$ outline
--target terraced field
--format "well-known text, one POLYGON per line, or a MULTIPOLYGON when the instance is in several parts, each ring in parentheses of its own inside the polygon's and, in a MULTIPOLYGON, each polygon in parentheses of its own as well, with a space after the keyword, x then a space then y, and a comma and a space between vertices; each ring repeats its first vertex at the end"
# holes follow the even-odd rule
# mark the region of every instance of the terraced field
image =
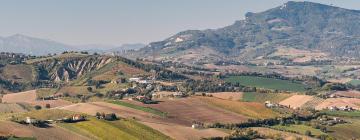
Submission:
POLYGON ((292 96, 292 94, 280 93, 262 93, 250 92, 247 92, 243 93, 242 101, 247 102, 256 102, 263 103, 267 101, 270 101, 274 103, 278 103, 283 100, 292 96))
POLYGON ((302 92, 306 91, 307 86, 300 83, 295 83, 291 81, 275 79, 271 78, 260 77, 252 76, 231 76, 225 79, 226 82, 239 83, 242 85, 252 87, 262 88, 266 89, 281 90, 287 91, 302 92))

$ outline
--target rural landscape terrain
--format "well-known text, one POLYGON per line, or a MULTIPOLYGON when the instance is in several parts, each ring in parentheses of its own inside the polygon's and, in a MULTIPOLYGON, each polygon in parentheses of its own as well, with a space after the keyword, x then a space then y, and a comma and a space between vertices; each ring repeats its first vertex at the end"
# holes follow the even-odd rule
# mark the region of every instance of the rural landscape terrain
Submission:
POLYGON ((134 140, 237 140, 264 139, 287 140, 352 140, 360 139, 360 11, 309 2, 290 2, 259 13, 246 13, 246 18, 226 27, 216 29, 183 31, 162 41, 153 42, 147 45, 135 44, 120 47, 116 49, 103 51, 75 50, 70 46, 50 41, 18 35, 0 39, 0 140, 134 140), (15 48, 31 43, 41 47, 22 50, 15 48), (47 53, 42 47, 57 47, 47 53), (26 38, 25 42, 13 43, 26 38))

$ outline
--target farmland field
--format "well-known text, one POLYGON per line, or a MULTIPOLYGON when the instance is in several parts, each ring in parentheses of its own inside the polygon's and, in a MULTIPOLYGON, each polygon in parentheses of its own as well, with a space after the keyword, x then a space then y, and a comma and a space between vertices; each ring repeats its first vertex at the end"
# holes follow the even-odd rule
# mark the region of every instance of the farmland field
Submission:
POLYGON ((316 140, 316 138, 314 138, 307 136, 299 134, 292 133, 290 132, 286 132, 282 131, 269 128, 261 127, 253 127, 250 129, 252 129, 259 132, 260 134, 273 136, 278 136, 285 139, 286 140, 295 140, 297 138, 302 138, 304 140, 316 140))
POLYGON ((60 108, 63 109, 78 112, 87 113, 85 114, 93 115, 97 112, 114 113, 124 118, 134 118, 140 122, 171 137, 171 138, 179 140, 194 139, 199 139, 203 137, 207 137, 226 136, 227 134, 218 130, 214 129, 207 129, 199 130, 190 128, 192 122, 185 122, 178 118, 170 117, 163 118, 163 117, 139 110, 123 106, 110 103, 102 102, 95 102, 91 103, 79 103, 60 108), (190 135, 183 135, 188 134, 190 135))
POLYGON ((127 107, 139 110, 146 112, 147 112, 158 115, 164 117, 166 117, 167 113, 165 112, 163 112, 159 110, 148 107, 139 106, 134 104, 129 103, 120 101, 110 101, 110 103, 127 107))
POLYGON ((58 90, 54 88, 40 88, 42 89, 38 89, 36 90, 36 94, 37 98, 46 97, 50 96, 55 94, 58 90))
POLYGON ((323 110, 325 111, 321 111, 321 112, 326 114, 330 116, 346 117, 359 117, 360 119, 360 111, 350 111, 352 112, 346 111, 337 111, 323 110))
POLYGON ((28 111, 20 105, 15 103, 0 103, 0 113, 12 113, 19 112, 23 112, 28 111))
POLYGON ((258 102, 263 103, 267 101, 269 101, 273 102, 278 103, 283 100, 292 96, 291 94, 279 93, 262 93, 250 92, 247 92, 243 93, 242 101, 247 102, 258 102))
MULTIPOLYGON (((248 119, 246 116, 233 112, 214 106, 206 102, 200 98, 191 97, 189 98, 185 98, 170 100, 163 100, 157 104, 144 104, 134 101, 126 101, 135 104, 143 106, 154 108, 163 112, 167 112, 168 117, 174 119, 178 122, 185 125, 191 126, 192 121, 199 121, 205 123, 214 123, 218 122, 227 123, 233 123, 242 122, 248 119)), ((212 98, 215 99, 217 98, 212 98)))
POLYGON ((299 108, 303 106, 303 105, 309 101, 313 100, 314 98, 313 96, 305 95, 294 95, 280 102, 279 104, 286 106, 288 106, 292 108, 299 108))
POLYGON ((347 140, 355 138, 360 138, 360 120, 358 119, 347 119, 346 121, 350 122, 348 123, 335 125, 328 128, 331 133, 329 133, 329 135, 341 140, 347 140))
POLYGON ((225 81, 235 83, 237 82, 241 84, 242 85, 252 87, 262 88, 266 89, 281 90, 287 91, 302 92, 306 91, 306 88, 307 86, 300 83, 295 83, 291 81, 275 79, 271 78, 260 77, 252 76, 231 76, 227 78, 226 77, 225 81))
POLYGON ((36 100, 36 96, 37 96, 36 90, 32 90, 28 91, 16 93, 13 93, 4 95, 2 99, 2 102, 7 103, 27 103, 32 105, 36 105, 45 106, 46 104, 50 104, 50 107, 54 107, 65 106, 71 104, 70 102, 63 100, 60 99, 56 100, 36 100))
POLYGON ((356 86, 360 85, 360 80, 352 80, 349 82, 348 83, 354 86, 356 86))
POLYGON ((329 98, 327 99, 321 103, 316 106, 315 109, 320 110, 325 109, 332 106, 340 107, 347 106, 351 107, 358 110, 359 108, 360 110, 360 99, 356 98, 329 98))
POLYGON ((322 132, 318 129, 312 128, 311 126, 301 125, 284 125, 286 126, 277 125, 275 126, 272 126, 272 128, 280 130, 286 130, 295 131, 301 134, 305 134, 305 131, 309 130, 310 131, 312 135, 318 135, 327 134, 322 132))
POLYGON ((0 121, 0 135, 6 135, 4 136, 13 135, 20 137, 34 137, 38 140, 65 140, 63 139, 70 140, 88 140, 88 138, 82 136, 57 126, 56 125, 45 129, 44 128, 40 128, 29 125, 30 126, 24 125, 22 125, 14 122, 6 121, 0 121))
POLYGON ((132 120, 122 119, 115 121, 110 122, 93 118, 89 118, 89 119, 90 120, 76 123, 63 123, 59 125, 64 128, 82 135, 92 139, 97 139, 102 138, 100 139, 125 140, 149 140, 158 139, 160 140, 171 139, 171 138, 151 128, 136 122, 132 120))
POLYGON ((214 93, 207 93, 213 96, 214 97, 221 99, 232 100, 237 101, 241 100, 243 96, 243 92, 218 92, 214 93))
POLYGON ((232 101, 219 99, 206 97, 200 97, 198 98, 208 104, 212 105, 215 107, 217 107, 233 112, 252 118, 256 118, 260 119, 271 118, 279 116, 280 115, 275 112, 274 112, 270 109, 266 108, 263 104, 259 103, 251 102, 246 102, 232 101))

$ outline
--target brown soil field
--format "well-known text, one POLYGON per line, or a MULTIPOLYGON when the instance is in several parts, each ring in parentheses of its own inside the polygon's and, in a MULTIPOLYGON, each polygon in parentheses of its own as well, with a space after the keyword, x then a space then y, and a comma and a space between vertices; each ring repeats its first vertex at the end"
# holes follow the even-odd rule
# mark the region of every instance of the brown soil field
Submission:
POLYGON ((294 95, 280 102, 279 104, 287 106, 290 106, 292 108, 299 108, 305 104, 307 102, 313 99, 313 96, 305 95, 294 95))
POLYGON ((352 90, 348 90, 350 91, 338 91, 332 94, 338 95, 343 97, 354 98, 360 98, 360 92, 358 91, 352 90))
POLYGON ((12 113, 21 112, 25 112, 28 111, 19 105, 14 103, 13 103, 0 103, 0 113, 12 113))
POLYGON ((279 136, 285 140, 295 140, 297 138, 302 138, 302 140, 316 140, 316 138, 312 138, 307 136, 302 135, 288 132, 281 131, 268 128, 258 127, 253 127, 255 128, 250 128, 257 131, 261 134, 268 136, 279 136))
POLYGON ((214 123, 218 122, 225 123, 235 123, 244 121, 248 119, 248 118, 242 115, 213 106, 204 102, 198 98, 191 97, 189 98, 184 98, 168 100, 163 100, 158 104, 143 104, 139 102, 133 101, 126 101, 128 102, 142 106, 144 106, 154 108, 159 110, 163 112, 167 112, 169 117, 174 118, 181 121, 182 122, 186 122, 185 124, 189 126, 191 125, 193 121, 199 121, 205 123, 214 123))
POLYGON ((214 97, 221 99, 229 100, 238 101, 242 99, 242 94, 244 93, 240 92, 219 92, 215 93, 208 93, 208 94, 213 96, 214 97))
POLYGON ((95 115, 96 112, 115 113, 119 116, 127 118, 134 118, 140 122, 161 132, 166 135, 178 140, 193 139, 198 139, 202 137, 223 136, 228 135, 221 131, 214 129, 206 129, 202 130, 192 129, 190 125, 185 121, 178 120, 175 118, 162 118, 156 115, 126 107, 109 103, 101 102, 93 102, 91 103, 80 103, 71 105, 64 107, 60 108, 63 109, 76 112, 80 112, 85 113, 91 115, 95 115))
POLYGON ((165 134, 177 140, 198 140, 202 138, 213 137, 224 137, 228 135, 230 135, 226 133, 216 129, 193 129, 190 127, 186 127, 179 125, 168 124, 154 123, 148 122, 144 122, 142 123, 165 134))
POLYGON ((84 140, 88 139, 84 137, 72 132, 56 126, 52 126, 49 128, 39 128, 32 126, 28 126, 6 121, 1 121, 0 124, 0 135, 6 136, 9 135, 14 135, 22 137, 34 137, 38 140, 65 140, 63 139, 70 140, 84 140))
POLYGON ((56 107, 70 105, 71 103, 67 101, 59 99, 60 100, 36 100, 36 90, 33 90, 29 91, 21 92, 17 93, 7 94, 3 96, 2 101, 4 103, 28 103, 32 105, 39 105, 44 107, 46 104, 50 104, 51 108, 56 107))
POLYGON ((329 98, 327 99, 323 102, 316 106, 316 107, 314 108, 318 110, 325 109, 332 106, 341 107, 346 106, 353 107, 355 109, 359 110, 360 108, 360 99, 354 98, 329 98))
POLYGON ((260 119, 273 118, 279 116, 279 114, 265 107, 264 104, 260 103, 252 102, 245 102, 233 101, 221 99, 214 98, 208 97, 195 97, 206 103, 215 107, 216 107, 233 112, 251 118, 256 118, 260 119))

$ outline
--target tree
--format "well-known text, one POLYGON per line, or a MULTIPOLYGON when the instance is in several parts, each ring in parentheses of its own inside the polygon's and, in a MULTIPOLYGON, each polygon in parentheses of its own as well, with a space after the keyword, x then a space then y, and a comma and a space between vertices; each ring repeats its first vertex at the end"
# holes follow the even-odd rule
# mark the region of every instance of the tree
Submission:
POLYGON ((92 92, 93 88, 92 90, 92 87, 87 87, 87 90, 90 92, 92 92))
POLYGON ((36 105, 33 107, 37 110, 41 110, 43 108, 41 106, 37 105, 36 105))

